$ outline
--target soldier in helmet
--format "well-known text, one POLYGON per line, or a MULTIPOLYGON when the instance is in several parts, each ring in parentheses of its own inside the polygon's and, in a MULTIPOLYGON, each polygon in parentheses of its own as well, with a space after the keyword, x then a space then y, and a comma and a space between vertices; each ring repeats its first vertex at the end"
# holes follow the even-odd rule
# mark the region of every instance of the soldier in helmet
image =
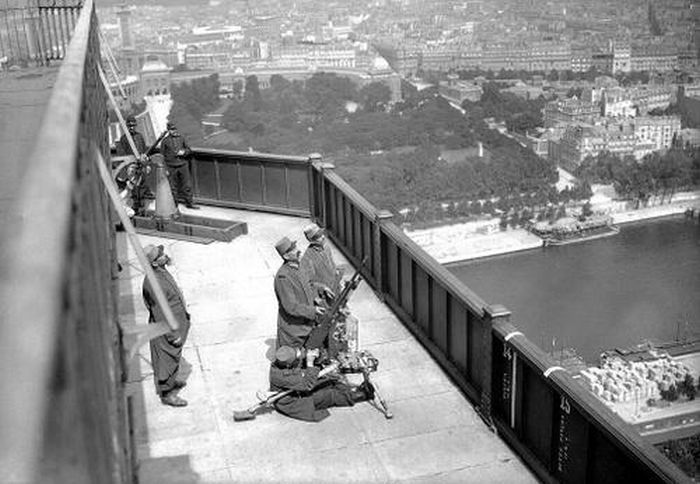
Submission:
POLYGON ((285 345, 294 347, 303 345, 315 324, 317 318, 325 313, 325 309, 314 305, 313 297, 306 276, 299 268, 300 251, 296 248, 296 242, 284 237, 275 244, 275 249, 283 260, 283 264, 276 273, 274 281, 274 289, 278 302, 278 318, 277 347, 285 345))
MULTIPOLYGON (((149 194, 149 190, 145 183, 145 175, 151 170, 146 164, 148 160, 146 153, 148 149, 143 135, 137 131, 137 123, 134 116, 129 116, 126 120, 126 124, 130 135, 138 152, 136 155, 136 163, 130 165, 118 175, 117 180, 120 184, 122 189, 127 189, 131 196, 132 208, 136 215, 144 215, 145 211, 145 199, 149 194)), ((117 143, 117 156, 134 155, 125 132, 117 143)))
POLYGON ((320 293, 330 291, 331 297, 339 292, 340 284, 342 273, 337 267, 332 256, 331 250, 326 241, 325 231, 317 225, 313 223, 304 228, 304 234, 309 244, 300 261, 300 268, 306 275, 312 287, 320 293))
POLYGON ((198 209, 199 207, 193 204, 193 199, 191 175, 188 164, 188 159, 191 155, 191 150, 183 136, 179 132, 173 122, 168 122, 167 125, 168 134, 163 140, 160 146, 160 151, 163 156, 167 170, 173 196, 176 202, 184 202, 185 206, 191 209, 198 209))
POLYGON ((366 380, 359 386, 352 386, 342 382, 333 376, 323 377, 319 376, 321 369, 313 364, 319 355, 319 350, 310 350, 305 352, 299 347, 282 346, 276 351, 275 360, 270 367, 270 382, 271 390, 276 391, 294 390, 290 394, 283 397, 275 402, 275 408, 281 413, 290 417, 307 421, 318 422, 329 416, 328 408, 333 407, 352 406, 356 403, 374 399, 374 388, 370 382, 366 380))

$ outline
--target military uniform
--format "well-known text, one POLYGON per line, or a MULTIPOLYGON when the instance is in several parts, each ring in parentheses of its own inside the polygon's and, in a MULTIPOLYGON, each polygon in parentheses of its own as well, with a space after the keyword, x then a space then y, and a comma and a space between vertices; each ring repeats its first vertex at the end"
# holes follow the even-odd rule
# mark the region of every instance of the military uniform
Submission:
POLYGON ((190 154, 191 150, 184 138, 179 134, 168 134, 161 143, 160 150, 167 168, 169 182, 173 193, 173 197, 176 202, 184 202, 187 206, 191 206, 193 202, 192 181, 186 157, 190 154))
POLYGON ((312 287, 317 290, 327 287, 337 295, 339 291, 341 277, 332 258, 331 251, 326 244, 320 244, 312 241, 301 258, 300 265, 301 270, 305 273, 312 287))
POLYGON ((355 402, 367 398, 362 394, 355 396, 351 387, 335 380, 322 378, 320 380, 318 376, 320 369, 315 367, 305 368, 298 366, 291 368, 283 368, 274 363, 270 370, 270 383, 272 391, 295 390, 290 394, 281 398, 275 403, 275 407, 280 413, 296 419, 315 422, 321 421, 330 415, 328 408, 336 406, 353 406, 355 402))
MULTIPOLYGON (((144 176, 144 169, 143 164, 139 161, 131 172, 123 170, 118 181, 126 185, 127 181, 132 183, 131 191, 132 205, 134 212, 138 215, 143 215, 145 208, 145 199, 149 194, 150 191, 145 183, 144 176)), ((131 147, 126 134, 123 134, 117 144, 117 156, 133 155, 131 147)), ((148 149, 143 135, 135 130, 131 135, 139 154, 144 155, 148 149)))
POLYGON ((302 347, 315 323, 316 313, 311 294, 311 290, 305 277, 299 268, 289 262, 285 262, 277 272, 274 282, 274 288, 278 303, 278 316, 277 347, 283 346, 302 347))
MULTIPOLYGON (((173 315, 180 325, 178 330, 158 337, 150 341, 150 345, 154 377, 157 393, 162 397, 177 387, 176 380, 182 352, 190 327, 190 315, 186 310, 184 297, 173 277, 165 267, 154 267, 153 271, 162 288, 173 315), (182 340, 177 344, 173 344, 178 337, 182 340)), ((160 307, 157 303, 153 288, 148 280, 144 278, 143 289, 143 295, 144 301, 149 311, 149 323, 165 321, 165 317, 160 307)))

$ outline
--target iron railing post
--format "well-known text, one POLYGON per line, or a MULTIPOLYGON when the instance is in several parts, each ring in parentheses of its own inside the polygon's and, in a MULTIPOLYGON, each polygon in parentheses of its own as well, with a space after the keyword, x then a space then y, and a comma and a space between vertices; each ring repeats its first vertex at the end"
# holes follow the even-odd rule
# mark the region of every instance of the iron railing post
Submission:
POLYGON ((375 214, 375 219, 372 225, 373 229, 374 260, 373 262, 377 287, 376 288, 382 300, 384 300, 387 283, 385 280, 385 255, 383 252, 381 240, 382 234, 382 225, 391 221, 393 217, 392 211, 384 210, 377 210, 375 214))
POLYGON ((493 382, 492 381, 493 374, 492 365, 493 361, 492 352, 493 325, 497 322, 509 323, 511 314, 507 308, 501 305, 489 305, 484 308, 485 312, 484 317, 484 326, 482 334, 482 361, 481 384, 481 395, 479 408, 482 418, 492 426, 492 410, 491 399, 493 382))

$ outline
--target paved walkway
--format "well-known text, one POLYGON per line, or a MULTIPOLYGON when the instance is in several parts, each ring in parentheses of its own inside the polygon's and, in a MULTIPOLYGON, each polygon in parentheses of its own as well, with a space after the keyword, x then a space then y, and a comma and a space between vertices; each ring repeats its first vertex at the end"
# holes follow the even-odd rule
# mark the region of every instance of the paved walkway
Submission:
MULTIPOLYGON (((134 398, 141 483, 240 482, 388 482, 437 483, 537 482, 511 449, 484 425, 472 407, 421 346, 364 282, 350 300, 351 309, 361 319, 361 347, 372 352, 381 362, 373 376, 394 414, 394 420, 387 420, 368 404, 331 410, 332 416, 317 425, 288 419, 274 412, 259 415, 255 420, 235 423, 231 418, 233 409, 244 409, 255 402, 255 391, 268 388, 269 357, 273 354, 277 306, 271 282, 280 262, 272 244, 284 234, 296 238, 303 249, 301 230, 307 219, 205 207, 202 214, 248 222, 249 234, 230 242, 205 245, 142 236, 143 243, 163 242, 174 259, 173 272, 181 284, 193 318, 192 330, 184 352, 184 373, 189 384, 180 392, 190 406, 178 409, 161 405, 154 392, 148 346, 143 346, 130 374, 129 392, 134 398)), ((122 319, 129 324, 144 324, 148 318, 139 293, 143 276, 122 234, 119 241, 123 270, 120 283, 122 319)), ((336 260, 345 262, 337 252, 336 260)))
MULTIPOLYGON (((40 124, 57 76, 58 67, 42 67, 38 68, 28 68, 15 71, 0 71, 0 152, 2 156, 0 163, 0 226, 7 227, 13 223, 12 216, 13 204, 18 195, 17 189, 28 165, 28 156, 36 141, 40 124)), ((4 238, 0 237, 0 258, 4 252, 1 249, 4 238)))

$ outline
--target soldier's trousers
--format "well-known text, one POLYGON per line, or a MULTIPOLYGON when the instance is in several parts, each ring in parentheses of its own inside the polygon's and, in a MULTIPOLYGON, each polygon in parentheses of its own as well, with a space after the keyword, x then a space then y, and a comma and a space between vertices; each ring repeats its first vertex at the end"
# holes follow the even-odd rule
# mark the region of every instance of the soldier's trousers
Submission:
POLYGON ((192 181, 188 165, 186 164, 175 167, 167 166, 168 177, 175 202, 184 203, 187 205, 192 204, 192 200, 193 196, 192 191, 192 181))

